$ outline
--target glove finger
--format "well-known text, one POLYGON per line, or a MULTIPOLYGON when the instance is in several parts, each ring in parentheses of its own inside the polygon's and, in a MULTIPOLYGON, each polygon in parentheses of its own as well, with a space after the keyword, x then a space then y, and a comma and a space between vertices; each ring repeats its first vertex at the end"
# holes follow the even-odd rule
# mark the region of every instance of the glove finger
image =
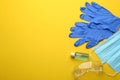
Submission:
POLYGON ((93 18, 85 14, 81 14, 80 17, 82 19, 88 21, 92 21, 93 18))
POLYGON ((88 23, 82 22, 77 22, 75 23, 76 27, 87 27, 88 25, 88 23))
POLYGON ((113 36, 113 32, 110 32, 112 31, 105 29, 107 30, 103 30, 105 31, 104 39, 106 39, 110 37, 112 34, 113 36))
POLYGON ((102 29, 99 24, 91 23, 89 25, 90 28, 97 29, 102 29))
POLYGON ((76 27, 72 27, 71 26, 70 31, 74 32, 76 29, 76 27))
POLYGON ((70 31, 75 32, 77 32, 80 31, 78 32, 83 31, 83 29, 79 27, 72 27, 71 26, 70 31))
POLYGON ((89 42, 86 46, 86 48, 90 48, 98 44, 100 42, 98 41, 93 41, 89 42))
POLYGON ((96 8, 95 8, 87 2, 86 3, 86 8, 87 8, 91 11, 95 13, 97 10, 96 8))
POLYGON ((90 29, 88 27, 88 23, 82 22, 77 22, 75 23, 76 27, 78 27, 85 31, 85 30, 90 29))
POLYGON ((81 45, 87 41, 84 39, 79 39, 79 40, 75 42, 74 46, 76 46, 76 47, 80 45, 81 45))
POLYGON ((103 7, 101 6, 95 2, 90 3, 93 4, 91 5, 97 9, 99 9, 103 7))
POLYGON ((105 25, 100 24, 90 23, 89 27, 91 28, 98 29, 106 29, 109 28, 105 25))
POLYGON ((77 33, 73 32, 75 33, 70 33, 69 36, 71 38, 79 38, 83 36, 82 32, 81 34, 79 34, 76 32, 77 33))
POLYGON ((88 9, 84 7, 82 7, 80 8, 81 12, 82 12, 92 17, 94 17, 95 16, 93 12, 92 12, 88 9))
POLYGON ((81 7, 80 10, 81 12, 86 13, 85 10, 86 8, 85 7, 81 7))

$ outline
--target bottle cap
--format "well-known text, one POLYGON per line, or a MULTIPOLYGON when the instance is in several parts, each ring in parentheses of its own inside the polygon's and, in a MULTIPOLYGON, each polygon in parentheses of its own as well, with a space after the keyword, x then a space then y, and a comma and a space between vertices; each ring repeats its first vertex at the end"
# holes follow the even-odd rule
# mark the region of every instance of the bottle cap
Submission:
POLYGON ((74 52, 70 52, 72 53, 70 54, 73 59, 75 57, 75 53, 74 52))

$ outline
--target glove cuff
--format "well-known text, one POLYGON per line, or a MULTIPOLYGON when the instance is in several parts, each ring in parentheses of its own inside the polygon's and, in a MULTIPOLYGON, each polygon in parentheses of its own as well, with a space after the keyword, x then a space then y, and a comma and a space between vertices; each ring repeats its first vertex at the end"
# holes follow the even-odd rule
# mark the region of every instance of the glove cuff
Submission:
POLYGON ((119 27, 120 27, 120 18, 119 18, 115 20, 111 23, 110 27, 111 25, 110 30, 113 32, 117 32, 119 27))

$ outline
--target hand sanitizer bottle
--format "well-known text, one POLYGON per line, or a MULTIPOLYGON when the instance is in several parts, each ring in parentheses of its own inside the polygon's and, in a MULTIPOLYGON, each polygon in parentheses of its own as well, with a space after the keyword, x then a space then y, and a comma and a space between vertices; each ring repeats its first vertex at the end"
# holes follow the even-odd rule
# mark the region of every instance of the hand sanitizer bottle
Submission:
POLYGON ((76 52, 72 52, 71 55, 72 58, 79 60, 87 61, 89 59, 89 55, 85 53, 76 52))

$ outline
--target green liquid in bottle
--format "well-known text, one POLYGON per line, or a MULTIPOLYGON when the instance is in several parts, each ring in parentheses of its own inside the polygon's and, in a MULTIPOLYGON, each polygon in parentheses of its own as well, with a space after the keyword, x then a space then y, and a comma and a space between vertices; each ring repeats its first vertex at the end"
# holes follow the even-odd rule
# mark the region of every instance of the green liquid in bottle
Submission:
POLYGON ((71 55, 71 57, 76 59, 79 60, 87 61, 89 59, 89 55, 85 53, 75 52, 76 53, 72 52, 71 55))

